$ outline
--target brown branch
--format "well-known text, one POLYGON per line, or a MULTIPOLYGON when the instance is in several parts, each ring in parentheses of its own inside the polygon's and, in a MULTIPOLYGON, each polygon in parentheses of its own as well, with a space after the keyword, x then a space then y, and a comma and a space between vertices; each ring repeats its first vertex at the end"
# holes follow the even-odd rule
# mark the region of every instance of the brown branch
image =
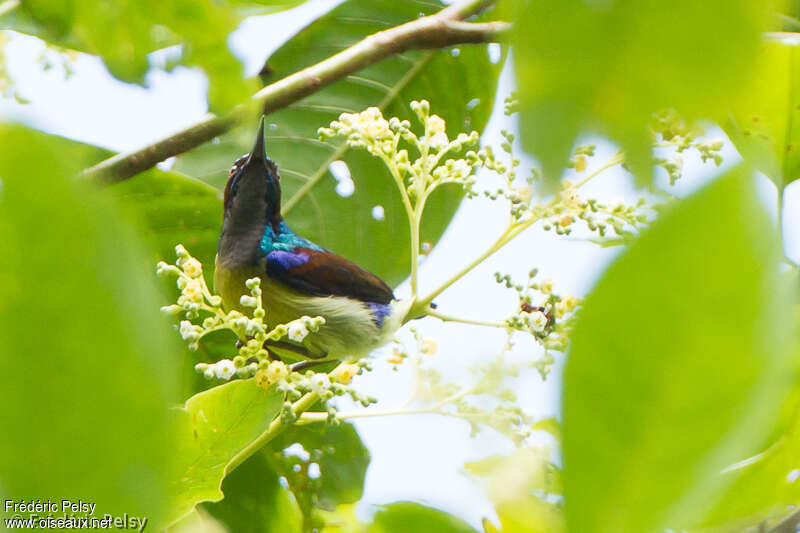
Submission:
POLYGON ((504 22, 470 23, 461 20, 475 14, 492 4, 495 0, 462 0, 433 15, 420 18, 390 29, 373 34, 331 57, 269 85, 257 92, 249 103, 238 106, 225 116, 220 117, 210 114, 196 125, 135 151, 115 155, 84 171, 86 178, 112 183, 124 180, 152 167, 167 158, 187 151, 228 131, 254 110, 253 106, 265 115, 281 109, 365 67, 407 50, 439 48, 459 44, 492 42, 503 38, 510 26, 504 22))
POLYGON ((800 511, 794 511, 790 515, 780 522, 773 528, 768 531, 771 533, 795 533, 797 530, 799 524, 800 526, 800 511))

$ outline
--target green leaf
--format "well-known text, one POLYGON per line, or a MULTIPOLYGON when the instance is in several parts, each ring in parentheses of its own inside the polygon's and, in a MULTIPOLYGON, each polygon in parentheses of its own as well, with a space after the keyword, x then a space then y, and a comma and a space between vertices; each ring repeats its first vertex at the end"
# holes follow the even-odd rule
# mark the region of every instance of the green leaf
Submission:
MULTIPOLYGON (((282 178, 284 212, 291 227, 301 235, 353 260, 395 284, 408 276, 410 243, 407 220, 395 185, 381 162, 364 151, 350 149, 337 140, 325 144, 317 139, 317 129, 328 124, 343 112, 360 111, 370 106, 381 106, 385 115, 413 119, 408 105, 412 100, 425 98, 430 101, 432 111, 446 119, 451 139, 460 131, 483 130, 492 108, 500 66, 490 64, 486 45, 468 45, 453 51, 411 51, 389 58, 267 117, 267 153, 279 165, 282 178), (353 196, 343 197, 336 193, 336 182, 329 170, 330 162, 343 160, 349 168, 355 187, 353 196), (377 204, 384 208, 384 220, 373 219, 372 210, 377 204)), ((274 81, 326 58, 370 34, 438 10, 442 5, 436 1, 423 3, 410 0, 348 0, 301 31, 267 60, 274 81)), ((217 187, 223 187, 233 161, 252 147, 256 125, 246 124, 221 138, 219 143, 205 145, 178 158, 174 169, 204 180, 217 187)), ((461 199, 459 189, 444 189, 434 194, 428 205, 421 238, 434 244, 445 229, 461 199)))
POLYGON ((218 503, 203 505, 211 514, 225 523, 231 531, 239 533, 302 533, 303 516, 292 494, 280 484, 278 476, 272 468, 263 453, 257 453, 224 479, 222 488, 226 498, 218 503))
POLYGON ((381 507, 369 528, 367 533, 397 533, 420 532, 453 533, 476 533, 478 532, 465 522, 445 512, 418 504, 409 502, 398 502, 381 507))
POLYGON ((559 178, 578 134, 597 132, 607 135, 621 144, 634 171, 644 180, 650 160, 648 124, 653 112, 672 107, 688 119, 722 116, 745 84, 756 61, 760 32, 766 26, 768 11, 763 3, 746 0, 709 0, 701 2, 671 2, 660 0, 633 0, 599 1, 569 0, 554 2, 529 0, 520 3, 515 20, 526 22, 517 25, 514 34, 516 74, 521 98, 521 137, 524 143, 542 162, 544 174, 553 184, 559 178))
MULTIPOLYGON (((221 227, 223 210, 220 191, 203 182, 176 172, 166 172, 155 168, 138 174, 136 178, 117 183, 108 188, 109 193, 118 199, 118 204, 134 219, 135 225, 145 244, 149 245, 151 261, 147 266, 148 275, 154 272, 154 265, 160 259, 171 263, 175 258, 174 246, 179 243, 184 244, 193 255, 202 262, 208 279, 212 279, 218 238, 221 227)), ((39 131, 32 131, 28 134, 45 143, 51 143, 77 169, 85 168, 113 154, 109 151, 95 146, 39 131)))
POLYGON ((302 494, 297 494, 298 499, 309 499, 307 503, 319 508, 332 511, 340 504, 354 503, 361 499, 366 473, 370 460, 370 455, 354 426, 348 422, 333 426, 313 427, 295 426, 274 440, 271 445, 277 461, 282 462, 281 475, 287 478, 293 490, 297 487, 302 488, 302 494), (282 451, 295 443, 300 444, 309 454, 308 460, 293 456, 284 457, 282 451), (319 478, 308 476, 308 466, 315 462, 319 467, 319 478), (295 470, 296 464, 300 466, 299 472, 295 470))
POLYGON ((166 524, 173 524, 191 512, 198 503, 208 501, 213 502, 223 499, 221 485, 231 459, 250 444, 261 434, 266 431, 272 421, 279 414, 284 396, 273 387, 266 390, 257 386, 253 379, 233 381, 197 394, 188 400, 183 408, 175 410, 172 424, 177 436, 177 443, 172 453, 175 458, 175 469, 171 474, 173 482, 170 510, 166 524))
POLYGON ((494 504, 503 533, 556 533, 564 530, 564 517, 561 507, 548 499, 561 494, 561 471, 549 461, 551 453, 547 448, 521 448, 508 456, 494 456, 478 461, 465 464, 467 472, 485 482, 489 498, 494 504))
POLYGON ((196 509, 188 515, 174 526, 168 529, 169 533, 229 533, 229 531, 222 522, 215 519, 207 513, 199 509, 196 509))
POLYGON ((699 519, 726 481, 718 474, 723 468, 752 454, 764 445, 795 377, 792 360, 792 324, 784 319, 793 292, 782 286, 778 271, 780 254, 775 232, 757 199, 752 180, 739 171, 724 176, 667 212, 611 266, 583 305, 565 372, 563 398, 563 447, 565 471, 565 497, 569 530, 585 533, 657 531, 699 519))
POLYGON ((61 139, 45 136, 18 127, 1 126, 0 137, 0 239, 5 251, 0 267, 0 387, 7 408, 0 410, 0 426, 5 429, 0 444, 0 490, 4 498, 61 502, 62 498, 97 503, 95 516, 146 516, 151 524, 164 516, 168 487, 168 466, 174 452, 167 425, 168 406, 176 400, 176 360, 171 356, 177 349, 173 335, 158 314, 158 295, 151 272, 141 244, 126 220, 117 213, 112 197, 71 179, 88 160, 65 146, 61 139))
POLYGON ((222 221, 222 204, 218 190, 202 182, 177 173, 152 169, 137 175, 134 179, 126 180, 112 186, 111 191, 126 207, 135 212, 140 223, 141 232, 153 250, 154 263, 159 259, 171 263, 175 260, 175 244, 183 244, 193 256, 202 262, 207 279, 213 279, 214 260, 222 221))
POLYGON ((139 0, 132 2, 121 0, 107 0, 100 7, 95 3, 82 0, 27 0, 0 22, 0 27, 31 33, 55 44, 100 56, 113 75, 124 81, 144 83, 144 77, 149 67, 147 54, 159 49, 178 44, 182 45, 180 64, 202 67, 209 78, 209 102, 214 109, 226 109, 245 100, 255 89, 251 82, 244 80, 242 66, 227 47, 228 34, 239 24, 239 18, 231 5, 211 0, 176 0, 165 2, 158 0, 139 0))
MULTIPOLYGON (((737 464, 731 465, 723 471, 723 476, 728 486, 727 490, 706 516, 702 524, 703 527, 722 527, 726 530, 731 530, 741 524, 754 524, 766 519, 781 517, 800 500, 800 480, 798 476, 800 465, 800 417, 798 417, 798 404, 800 393, 796 384, 792 399, 784 403, 784 418, 788 418, 777 438, 772 443, 759 453, 745 459, 737 464)), ((795 372, 786 377, 797 376, 795 372)))
POLYGON ((760 69, 752 79, 756 81, 743 99, 736 104, 724 129, 743 157, 751 162, 781 189, 800 177, 800 128, 795 128, 794 122, 800 118, 800 39, 792 37, 778 42, 765 42, 760 69))

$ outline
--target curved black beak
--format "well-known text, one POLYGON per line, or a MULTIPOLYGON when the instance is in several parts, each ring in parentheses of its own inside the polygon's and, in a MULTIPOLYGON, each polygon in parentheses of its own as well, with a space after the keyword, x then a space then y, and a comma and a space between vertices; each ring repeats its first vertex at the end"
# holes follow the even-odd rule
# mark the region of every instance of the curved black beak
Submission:
POLYGON ((249 165, 254 162, 259 161, 263 163, 266 162, 267 158, 265 150, 264 131, 264 117, 263 114, 260 120, 258 132, 254 146, 250 153, 245 165, 249 165))

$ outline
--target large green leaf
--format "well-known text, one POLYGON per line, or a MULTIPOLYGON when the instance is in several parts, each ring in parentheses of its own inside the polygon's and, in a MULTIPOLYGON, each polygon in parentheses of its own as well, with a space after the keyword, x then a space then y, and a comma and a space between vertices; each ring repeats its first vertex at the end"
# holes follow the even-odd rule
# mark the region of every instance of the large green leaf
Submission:
MULTIPOLYGON (((798 417, 798 401, 800 401, 800 392, 796 382, 793 397, 784 404, 784 423, 779 425, 779 431, 773 441, 759 453, 725 469, 723 475, 729 487, 704 518, 702 525, 706 527, 719 527, 723 530, 733 530, 736 526, 749 525, 768 519, 780 518, 792 507, 800 503, 800 437, 800 417, 798 417)), ((793 373, 786 377, 794 377, 797 373, 793 373)), ((800 362, 796 356, 795 364, 800 362)))
POLYGON ((781 189, 800 177, 800 127, 796 128, 794 122, 800 119, 800 37, 786 37, 780 42, 765 42, 760 69, 752 79, 752 86, 745 97, 734 106, 734 110, 724 129, 744 158, 749 160, 781 189))
POLYGON ((176 400, 176 343, 157 311, 159 302, 152 271, 139 239, 113 206, 112 198, 72 179, 87 159, 70 149, 59 139, 31 132, 19 127, 1 126, 0 135, 0 238, 4 251, 0 266, 0 387, 6 407, 0 411, 0 427, 5 428, 0 443, 0 490, 4 498, 61 502, 62 498, 96 503, 95 518, 103 515, 148 517, 151 524, 164 516, 168 487, 168 465, 174 453, 168 429, 168 405, 176 400))
POLYGON ((583 533, 656 531, 700 518, 726 481, 719 473, 724 467, 755 453, 768 437, 794 380, 790 321, 784 320, 793 291, 781 285, 777 267, 780 255, 774 228, 757 200, 753 180, 738 172, 722 177, 668 212, 609 268, 583 306, 565 371, 563 390, 565 494, 569 530, 583 533))
POLYGON ((410 532, 439 533, 478 533, 475 529, 456 517, 442 511, 411 502, 398 502, 381 507, 367 533, 406 533, 410 532))
POLYGON ((169 514, 165 524, 172 524, 189 514, 198 503, 220 501, 223 497, 221 485, 231 459, 264 432, 280 411, 284 396, 273 387, 266 390, 259 387, 251 379, 234 381, 197 394, 188 400, 183 408, 175 410, 172 424, 176 434, 176 445, 172 451, 175 467, 171 473, 172 485, 169 514))
POLYGON ((126 180, 112 186, 111 191, 127 207, 136 213, 142 235, 151 246, 154 260, 164 260, 171 263, 175 258, 174 246, 179 243, 183 244, 191 254, 202 262, 207 279, 213 279, 214 259, 222 221, 222 204, 218 190, 202 182, 177 173, 152 169, 138 175, 134 179, 126 180))
MULTIPOLYGON (((151 258, 147 265, 148 274, 154 272, 154 265, 160 259, 171 263, 175 258, 174 246, 179 243, 184 244, 191 253, 202 262, 208 279, 213 276, 214 259, 222 220, 222 209, 221 192, 205 183, 176 172, 167 172, 154 168, 139 174, 135 178, 114 184, 107 189, 117 199, 119 204, 133 220, 140 236, 149 247, 151 258)), ((85 168, 111 155, 108 150, 84 143, 38 131, 28 133, 39 142, 48 143, 56 147, 61 156, 76 169, 85 168)))
POLYGON ((302 533, 303 516, 292 493, 280 484, 278 475, 271 467, 263 453, 257 453, 224 479, 222 488, 226 498, 220 502, 203 505, 211 514, 226 524, 230 531, 238 533, 302 533))
MULTIPOLYGON (((451 138, 461 131, 480 130, 485 126, 493 104, 499 65, 491 65, 485 45, 473 45, 454 50, 405 52, 369 67, 289 107, 268 116, 267 152, 279 165, 282 177, 284 213, 295 231, 359 263, 395 284, 408 275, 410 242, 407 221, 395 185, 381 162, 364 151, 349 149, 339 142, 322 143, 317 138, 317 128, 326 126, 342 112, 360 111, 370 106, 380 106, 386 115, 410 119, 409 101, 425 98, 430 101, 432 111, 446 119, 451 138), (349 168, 356 189, 351 197, 343 197, 336 193, 336 182, 328 169, 331 162, 343 160, 349 168), (384 208, 384 220, 374 219, 371 212, 377 204, 384 208)), ((324 59, 370 34, 438 10, 442 4, 409 0, 348 0, 300 32, 267 60, 275 80, 324 59)), ((221 138, 218 143, 205 145, 179 157, 175 169, 222 188, 227 178, 227 172, 234 160, 252 147, 256 124, 246 124, 221 138)), ((459 191, 450 189, 434 195, 429 205, 422 232, 423 240, 435 242, 448 224, 461 198, 459 191)))
POLYGON ((281 472, 289 481, 290 487, 302 487, 304 494, 298 495, 298 499, 308 499, 306 503, 327 510, 334 510, 338 504, 354 503, 361 499, 367 468, 370 461, 370 455, 354 426, 348 422, 334 426, 312 427, 296 426, 278 437, 271 445, 275 457, 280 459, 281 472), (283 450, 297 443, 309 454, 308 458, 292 455, 284 456, 283 450), (309 476, 309 467, 312 463, 318 466, 318 476, 309 476))
POLYGON ((708 0, 699 2, 652 0, 587 1, 583 0, 542 1, 527 0, 518 4, 514 60, 522 104, 521 139, 542 162, 545 176, 552 182, 558 179, 578 134, 589 131, 607 134, 622 144, 634 169, 641 174, 649 159, 649 136, 647 127, 653 112, 672 107, 688 118, 720 117, 745 83, 756 60, 760 32, 768 21, 767 3, 748 0, 708 0))

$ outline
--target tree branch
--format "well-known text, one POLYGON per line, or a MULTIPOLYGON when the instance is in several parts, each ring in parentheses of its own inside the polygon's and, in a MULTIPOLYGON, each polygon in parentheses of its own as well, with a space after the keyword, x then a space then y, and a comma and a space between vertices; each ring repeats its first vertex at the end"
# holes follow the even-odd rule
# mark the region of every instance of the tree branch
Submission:
POLYGON ((84 171, 86 178, 112 183, 124 180, 152 167, 167 158, 187 151, 228 131, 252 112, 253 105, 265 115, 285 107, 365 67, 407 50, 440 48, 459 44, 492 42, 503 38, 511 26, 504 22, 470 23, 460 20, 477 13, 492 4, 495 0, 462 0, 433 15, 420 18, 390 29, 373 34, 331 57, 269 85, 257 92, 250 103, 238 106, 222 118, 209 113, 200 123, 136 151, 115 155, 84 171))
POLYGON ((795 533, 800 522, 800 510, 796 510, 783 520, 780 522, 773 528, 769 530, 769 533, 795 533))

